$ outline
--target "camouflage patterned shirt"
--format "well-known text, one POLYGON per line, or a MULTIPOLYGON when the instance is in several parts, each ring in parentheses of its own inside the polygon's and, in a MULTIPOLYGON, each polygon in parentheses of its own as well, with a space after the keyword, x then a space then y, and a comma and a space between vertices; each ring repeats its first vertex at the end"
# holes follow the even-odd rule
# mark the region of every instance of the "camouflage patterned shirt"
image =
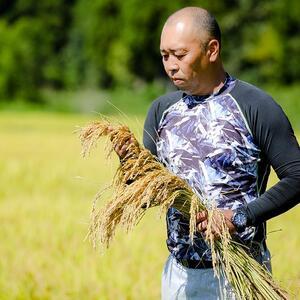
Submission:
MULTIPOLYGON (((269 217, 280 213, 285 207, 295 205, 300 197, 300 154, 299 147, 287 118, 272 98, 257 88, 241 81, 229 78, 225 86, 218 93, 204 97, 192 98, 182 92, 171 93, 156 100, 150 109, 145 123, 144 144, 172 172, 185 180, 193 190, 207 205, 225 209, 234 209, 240 206, 246 207, 250 226, 238 237, 248 245, 255 243, 264 243, 266 230, 264 221, 269 217), (268 176, 270 171, 271 164, 281 180, 274 188, 265 193, 268 176), (293 189, 288 188, 289 184, 294 185, 293 189)), ((201 234, 197 233, 192 244, 189 238, 189 223, 177 209, 171 207, 167 214, 167 246, 171 253, 178 259, 198 260, 211 260, 211 253, 201 234)))

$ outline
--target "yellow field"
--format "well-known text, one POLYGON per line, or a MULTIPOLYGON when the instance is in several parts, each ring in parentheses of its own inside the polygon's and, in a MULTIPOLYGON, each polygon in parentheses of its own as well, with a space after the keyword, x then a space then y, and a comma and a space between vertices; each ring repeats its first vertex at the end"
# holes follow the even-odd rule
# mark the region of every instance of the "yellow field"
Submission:
MULTIPOLYGON (((159 218, 159 211, 155 209, 145 217, 136 229, 131 234, 119 233, 111 248, 102 255, 94 251, 88 242, 84 242, 92 200, 97 190, 110 182, 116 165, 104 159, 103 144, 99 146, 89 159, 83 160, 80 156, 80 145, 77 137, 72 133, 76 125, 83 125, 89 120, 83 116, 43 113, 2 113, 0 115, 0 223, 0 299, 88 299, 147 299, 159 299, 160 291, 160 274, 167 252, 165 244, 165 217, 159 218)), ((300 257, 298 253, 300 246, 299 220, 300 212, 299 207, 269 222, 269 232, 268 243, 273 255, 273 275, 296 295, 300 293, 300 257)), ((135 120, 128 123, 141 135, 141 128, 135 120)), ((272 182, 276 182, 273 175, 272 182)))

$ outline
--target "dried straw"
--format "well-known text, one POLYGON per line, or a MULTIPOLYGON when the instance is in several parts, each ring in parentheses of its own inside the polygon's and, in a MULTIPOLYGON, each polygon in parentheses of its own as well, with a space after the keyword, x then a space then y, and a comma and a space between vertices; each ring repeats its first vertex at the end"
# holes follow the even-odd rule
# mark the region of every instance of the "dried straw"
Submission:
MULTIPOLYGON (((118 225, 123 226, 127 232, 138 223, 149 208, 157 206, 164 212, 172 206, 181 211, 190 223, 190 236, 193 240, 193 235, 196 230, 196 212, 207 210, 205 206, 193 192, 184 180, 169 172, 148 150, 141 146, 127 127, 120 125, 113 125, 107 120, 94 122, 80 130, 80 137, 82 145, 82 155, 86 156, 101 136, 109 136, 111 143, 109 154, 119 145, 124 145, 130 138, 135 141, 129 144, 126 155, 123 159, 117 171, 112 185, 114 192, 112 199, 102 209, 96 210, 96 201, 100 198, 98 193, 93 206, 88 236, 95 248, 98 244, 109 246, 118 225)), ((287 293, 275 282, 265 268, 247 254, 243 246, 232 240, 222 214, 213 209, 208 209, 208 220, 207 241, 211 248, 214 269, 216 276, 224 275, 230 283, 239 299, 248 299, 252 300, 265 299, 275 300, 282 299, 288 299, 287 293), (212 230, 213 217, 218 213, 222 219, 220 239, 215 239, 212 230)))

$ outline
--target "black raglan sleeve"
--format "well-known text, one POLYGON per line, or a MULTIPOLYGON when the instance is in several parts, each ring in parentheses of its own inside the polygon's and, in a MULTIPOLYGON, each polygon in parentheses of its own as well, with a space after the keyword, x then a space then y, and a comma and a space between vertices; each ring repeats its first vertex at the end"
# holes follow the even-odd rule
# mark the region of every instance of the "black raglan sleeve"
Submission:
POLYGON ((147 114, 144 125, 143 136, 143 143, 145 148, 149 150, 153 155, 157 155, 156 143, 157 135, 157 131, 159 122, 158 117, 158 113, 159 101, 157 100, 152 103, 152 104, 147 114))
POLYGON ((280 181, 272 187, 246 206, 249 221, 249 225, 257 225, 288 210, 299 203, 300 197, 300 149, 292 128, 290 122, 281 108, 272 98, 260 90, 252 86, 246 84, 239 87, 233 94, 240 105, 242 111, 245 115, 255 140, 261 150, 261 163, 266 169, 268 165, 272 166, 280 181))

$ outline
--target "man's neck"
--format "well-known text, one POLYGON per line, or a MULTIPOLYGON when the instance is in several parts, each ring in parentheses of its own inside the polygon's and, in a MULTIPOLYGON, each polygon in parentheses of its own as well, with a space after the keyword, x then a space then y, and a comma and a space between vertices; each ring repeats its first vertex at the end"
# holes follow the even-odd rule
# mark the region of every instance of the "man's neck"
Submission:
POLYGON ((221 67, 217 70, 213 70, 212 74, 209 76, 207 77, 211 79, 209 80, 207 80, 207 84, 205 90, 192 93, 194 95, 201 96, 215 94, 222 88, 226 80, 226 73, 222 66, 219 66, 221 67))
POLYGON ((215 86, 213 87, 212 92, 211 94, 215 94, 219 92, 222 87, 223 87, 226 80, 226 73, 222 68, 222 70, 216 78, 215 86))

